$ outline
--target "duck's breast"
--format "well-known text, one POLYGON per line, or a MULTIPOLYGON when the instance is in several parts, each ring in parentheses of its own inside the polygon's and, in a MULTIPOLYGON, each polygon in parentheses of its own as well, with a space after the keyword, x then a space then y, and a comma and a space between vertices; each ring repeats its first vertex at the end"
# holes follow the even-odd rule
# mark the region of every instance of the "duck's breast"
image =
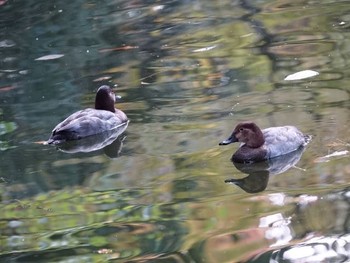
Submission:
POLYGON ((267 150, 267 158, 271 158, 282 155, 292 152, 296 150, 300 147, 305 144, 305 137, 296 127, 292 126, 284 126, 280 127, 273 127, 262 130, 265 138, 265 143, 263 147, 267 150))
POLYGON ((267 159, 267 154, 266 150, 262 147, 256 148, 252 148, 248 147, 245 145, 241 145, 239 149, 232 155, 231 159, 233 162, 242 163, 248 163, 259 162, 264 160, 267 159))

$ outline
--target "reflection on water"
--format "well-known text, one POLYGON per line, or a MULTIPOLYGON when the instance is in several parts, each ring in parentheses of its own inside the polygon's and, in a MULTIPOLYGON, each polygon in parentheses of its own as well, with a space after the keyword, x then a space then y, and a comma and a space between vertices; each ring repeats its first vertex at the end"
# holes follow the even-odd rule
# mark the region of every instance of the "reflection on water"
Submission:
POLYGON ((347 2, 331 1, 312 2, 288 1, 170 1, 166 2, 116 1, 103 3, 99 1, 61 1, 57 3, 29 0, 24 2, 0 0, 0 208, 0 261, 12 262, 87 261, 98 262, 110 260, 201 262, 266 262, 273 259, 288 262, 349 260, 348 245, 348 184, 350 177, 348 155, 335 156, 333 152, 345 152, 349 146, 349 92, 348 88, 349 6, 347 2), (249 171, 246 179, 239 179, 243 172, 234 169, 228 158, 233 150, 218 148, 217 140, 229 132, 233 124, 244 120, 253 120, 263 127, 294 125, 315 137, 302 155, 293 159, 301 169, 289 169, 282 163, 274 167, 284 173, 270 177, 275 168, 263 168, 264 172, 249 171), (122 98, 118 105, 131 120, 124 140, 117 140, 110 144, 114 158, 109 158, 102 143, 97 151, 87 151, 74 144, 63 150, 76 152, 72 155, 34 142, 45 140, 54 125, 71 112, 91 106, 96 88, 104 84, 118 85, 117 92, 122 98), (304 80, 284 81, 285 77, 304 70, 313 70, 321 74, 304 80), (249 194, 223 182, 230 175, 248 190, 249 194), (322 156, 333 156, 325 161, 317 162, 322 156))
POLYGON ((304 147, 300 147, 299 149, 290 153, 270 159, 269 160, 257 163, 237 163, 233 162, 233 164, 237 169, 243 173, 247 174, 249 175, 245 177, 240 179, 226 179, 224 183, 230 183, 234 184, 238 186, 248 193, 257 193, 265 190, 268 184, 269 176, 274 175, 280 174, 285 172, 289 169, 295 166, 299 161, 305 149, 304 147))
POLYGON ((121 151, 123 143, 125 136, 121 134, 127 129, 128 123, 127 122, 121 126, 119 126, 115 129, 107 131, 78 140, 69 141, 56 145, 57 149, 61 150, 62 152, 71 153, 85 152, 85 153, 97 151, 103 149, 105 154, 109 157, 112 158, 118 157, 121 151))

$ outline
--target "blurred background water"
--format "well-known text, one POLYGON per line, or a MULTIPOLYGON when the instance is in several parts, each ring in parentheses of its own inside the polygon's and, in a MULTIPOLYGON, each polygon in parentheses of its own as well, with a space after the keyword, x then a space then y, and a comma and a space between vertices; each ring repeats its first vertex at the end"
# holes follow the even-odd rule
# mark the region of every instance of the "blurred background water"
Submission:
POLYGON ((350 197, 349 184, 350 174, 349 153, 350 90, 348 85, 350 76, 350 8, 349 1, 293 1, 289 0, 191 1, 32 1, 0 0, 0 262, 272 262, 346 262, 350 260, 350 197), (92 106, 97 88, 104 84, 112 85, 121 98, 116 105, 131 118, 117 155, 110 156, 103 149, 87 153, 70 153, 37 143, 48 139, 53 127, 74 111, 92 106), (218 143, 229 135, 235 125, 242 120, 253 120, 262 127, 295 125, 305 133, 313 135, 313 141, 298 155, 251 167, 234 166, 229 158, 238 146, 219 147, 218 143), (303 79, 286 81, 287 76, 304 70, 313 70, 320 75, 303 79), (235 184, 224 183, 228 179, 235 180, 235 184))

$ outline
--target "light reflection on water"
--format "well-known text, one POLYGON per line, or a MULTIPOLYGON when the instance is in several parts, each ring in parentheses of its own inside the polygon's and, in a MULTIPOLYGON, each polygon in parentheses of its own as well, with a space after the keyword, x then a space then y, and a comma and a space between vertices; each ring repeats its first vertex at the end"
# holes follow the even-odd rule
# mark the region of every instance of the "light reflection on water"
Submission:
POLYGON ((237 261, 264 262, 270 258, 286 262, 302 262, 301 252, 308 250, 308 259, 323 258, 345 260, 350 258, 348 251, 348 183, 350 175, 347 154, 318 163, 317 158, 348 149, 349 92, 347 88, 348 5, 338 2, 311 3, 301 6, 299 2, 262 1, 258 3, 222 1, 147 3, 124 1, 105 3, 73 1, 57 4, 27 1, 21 7, 15 2, 5 1, 0 6, 1 23, 0 36, 1 67, 0 74, 0 193, 1 199, 0 260, 26 263, 40 257, 42 261, 85 260, 96 261, 133 259, 137 261, 220 262, 237 261), (284 173, 270 175, 265 189, 249 193, 234 185, 224 184, 225 179, 246 177, 229 160, 236 146, 221 148, 217 144, 232 131, 234 124, 242 120, 254 120, 262 127, 291 124, 314 136, 298 163, 284 173), (119 158, 111 158, 102 151, 69 154, 33 142, 46 140, 55 124, 74 111, 90 106, 96 89, 102 84, 117 85, 116 91, 122 97, 117 106, 128 114, 131 119, 119 158), (292 82, 284 81, 285 76, 309 68, 320 73, 318 77, 292 82), (64 54, 58 59, 39 61, 34 59, 52 54, 64 54), (319 253, 318 247, 325 246, 328 253, 319 253))

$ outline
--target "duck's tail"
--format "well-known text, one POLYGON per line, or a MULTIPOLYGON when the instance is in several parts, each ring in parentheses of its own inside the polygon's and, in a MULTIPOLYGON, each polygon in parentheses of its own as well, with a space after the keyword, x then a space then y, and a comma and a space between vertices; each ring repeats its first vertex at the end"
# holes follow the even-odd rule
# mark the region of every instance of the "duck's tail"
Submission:
POLYGON ((50 145, 50 144, 54 145, 58 144, 62 142, 62 140, 58 140, 53 138, 51 138, 44 143, 46 145, 50 145))
POLYGON ((55 134, 50 137, 46 142, 46 144, 54 145, 62 143, 68 140, 67 139, 67 138, 61 134, 57 133, 59 134, 55 134))

